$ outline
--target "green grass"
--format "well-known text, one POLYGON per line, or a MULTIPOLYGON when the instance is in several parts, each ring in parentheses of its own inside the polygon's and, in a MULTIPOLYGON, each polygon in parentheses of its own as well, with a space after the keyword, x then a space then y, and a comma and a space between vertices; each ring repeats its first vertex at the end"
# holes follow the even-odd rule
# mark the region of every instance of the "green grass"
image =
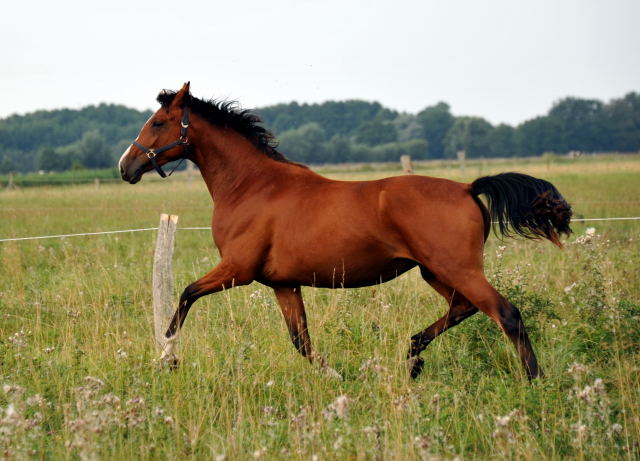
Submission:
MULTIPOLYGON (((150 286, 155 232, 0 243, 0 410, 0 452, 8 459, 212 459, 224 454, 229 459, 439 459, 640 459, 640 251, 640 221, 574 224, 574 232, 563 252, 547 242, 490 239, 486 248, 486 271, 496 286, 521 309, 546 377, 528 384, 512 346, 489 319, 478 314, 440 337, 423 352, 425 371, 416 381, 408 380, 404 360, 410 336, 439 318, 447 307, 414 270, 382 286, 348 290, 304 289, 312 341, 344 378, 341 382, 319 374, 294 352, 273 294, 258 283, 201 299, 193 308, 183 330, 180 348, 181 368, 172 372, 155 364, 150 286), (573 243, 592 226, 597 235, 587 243, 573 243)), ((161 212, 180 215, 179 227, 207 226, 212 203, 200 179, 190 183, 179 176, 163 182, 147 177, 135 187, 123 184, 28 188, 0 192, 0 238, 150 227, 156 226, 161 212)), ((502 170, 520 170, 550 179, 572 203, 577 217, 640 216, 640 158, 626 157, 614 160, 582 159, 566 164, 491 162, 467 167, 464 177, 455 166, 435 164, 418 165, 417 172, 465 180, 502 170)), ((219 260, 208 231, 178 231, 174 265, 177 292, 208 271, 219 260)), ((346 171, 330 170, 331 177, 357 179, 397 174, 394 170, 346 171)))

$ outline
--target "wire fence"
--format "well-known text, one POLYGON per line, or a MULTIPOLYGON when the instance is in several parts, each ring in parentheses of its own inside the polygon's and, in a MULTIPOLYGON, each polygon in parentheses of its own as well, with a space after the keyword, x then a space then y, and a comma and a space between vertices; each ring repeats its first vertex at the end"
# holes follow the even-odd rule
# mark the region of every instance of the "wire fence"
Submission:
MULTIPOLYGON (((146 228, 118 230, 95 232, 90 232, 66 234, 48 235, 21 237, 1 238, 0 242, 22 241, 46 239, 65 238, 116 234, 142 232, 149 231, 154 231, 158 230, 158 227, 150 227, 146 228)), ((640 217, 611 217, 609 218, 582 218, 572 219, 571 222, 591 222, 614 221, 629 221, 640 220, 640 217)), ((210 226, 204 227, 183 227, 177 229, 179 230, 211 230, 210 226)))

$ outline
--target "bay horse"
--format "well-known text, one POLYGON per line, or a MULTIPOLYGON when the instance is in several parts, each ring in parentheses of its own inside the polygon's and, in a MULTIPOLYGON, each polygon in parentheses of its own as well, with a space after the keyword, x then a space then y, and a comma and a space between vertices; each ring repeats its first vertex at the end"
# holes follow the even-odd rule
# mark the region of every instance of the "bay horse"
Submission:
POLYGON ((202 296, 257 281, 273 289, 296 350, 313 363, 314 359, 326 370, 326 361, 312 348, 300 286, 336 288, 362 287, 386 282, 417 266, 424 280, 445 298, 450 310, 441 318, 412 337, 407 357, 412 378, 419 376, 425 363, 418 355, 439 335, 479 311, 489 316, 514 344, 529 380, 542 374, 518 309, 492 286, 483 273, 483 247, 495 219, 497 234, 537 239, 546 238, 561 248, 560 234, 570 234, 571 207, 551 183, 524 174, 506 173, 478 178, 470 184, 432 177, 409 175, 370 181, 337 181, 324 178, 304 166, 287 160, 275 147, 274 137, 254 114, 237 109, 233 103, 202 100, 191 95, 188 82, 178 92, 162 91, 157 99, 161 106, 144 125, 134 143, 123 154, 118 165, 123 179, 135 185, 146 172, 156 170, 164 177, 163 164, 185 157, 197 164, 215 205, 212 220, 212 235, 221 257, 220 264, 185 289, 166 333, 167 342, 161 359, 175 362, 173 344, 193 303, 202 296), (486 195, 488 209, 478 197, 486 195))

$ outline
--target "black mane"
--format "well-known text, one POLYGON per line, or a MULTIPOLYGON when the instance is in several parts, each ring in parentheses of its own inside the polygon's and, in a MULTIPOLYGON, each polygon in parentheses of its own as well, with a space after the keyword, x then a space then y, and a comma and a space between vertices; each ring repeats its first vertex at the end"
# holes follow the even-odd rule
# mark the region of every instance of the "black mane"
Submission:
MULTIPOLYGON (((276 149, 278 143, 274 134, 261 125, 262 121, 260 117, 248 110, 239 109, 237 103, 232 101, 202 100, 189 95, 185 102, 192 111, 215 125, 230 128, 238 132, 250 141, 263 153, 274 160, 287 163, 295 163, 290 161, 276 149)), ((157 100, 164 108, 168 107, 176 96, 176 92, 164 90, 158 95, 157 100)))

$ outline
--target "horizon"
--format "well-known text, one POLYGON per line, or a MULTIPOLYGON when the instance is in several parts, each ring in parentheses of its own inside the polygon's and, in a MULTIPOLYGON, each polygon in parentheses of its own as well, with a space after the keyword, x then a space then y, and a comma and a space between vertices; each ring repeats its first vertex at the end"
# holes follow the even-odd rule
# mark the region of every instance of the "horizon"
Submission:
MULTIPOLYGON (((530 117, 515 124, 504 122, 495 123, 481 114, 475 114, 457 113, 454 107, 446 101, 437 101, 424 107, 416 112, 401 111, 393 107, 388 106, 379 101, 371 100, 365 100, 360 98, 334 99, 330 99, 319 102, 304 102, 292 100, 287 102, 282 102, 256 107, 246 107, 239 101, 232 101, 238 103, 239 107, 243 109, 247 109, 253 112, 258 112, 263 108, 296 103, 300 105, 320 105, 333 102, 362 101, 369 103, 379 103, 385 108, 401 114, 407 114, 416 115, 425 108, 443 102, 449 105, 452 115, 456 117, 478 117, 486 120, 494 126, 498 126, 504 124, 516 127, 527 121, 541 116, 545 116, 553 106, 564 99, 571 98, 597 100, 605 104, 607 104, 613 100, 622 98, 628 94, 633 93, 640 93, 640 90, 632 89, 622 94, 609 98, 605 100, 593 97, 583 97, 572 95, 568 95, 561 97, 554 101, 543 113, 533 114, 530 117)), ((16 113, 5 116, 0 116, 0 122, 15 116, 20 117, 25 117, 38 112, 52 112, 66 110, 72 110, 79 111, 86 108, 107 105, 120 106, 142 112, 149 111, 154 112, 158 109, 148 108, 139 109, 123 103, 102 101, 103 102, 91 103, 78 107, 58 107, 43 109, 38 109, 25 113, 16 113)))
POLYGON ((245 108, 265 107, 288 101, 311 104, 352 99, 375 101, 394 110, 413 114, 442 100, 450 104, 453 113, 482 117, 495 125, 502 123, 517 125, 547 111, 555 101, 567 96, 606 101, 638 89, 640 78, 640 30, 635 23, 640 14, 640 3, 632 0, 554 2, 550 0, 514 4, 508 0, 435 2, 410 0, 372 4, 361 0, 345 3, 332 0, 319 4, 306 0, 276 0, 268 4, 236 4, 186 0, 177 9, 173 3, 143 0, 134 4, 121 0, 96 5, 74 0, 51 3, 28 0, 6 4, 0 19, 1 60, 4 65, 0 95, 0 118, 56 108, 76 109, 106 101, 145 111, 154 106, 155 95, 163 88, 178 88, 188 79, 198 97, 237 100, 245 108), (149 25, 148 33, 140 33, 140 24, 149 25))

